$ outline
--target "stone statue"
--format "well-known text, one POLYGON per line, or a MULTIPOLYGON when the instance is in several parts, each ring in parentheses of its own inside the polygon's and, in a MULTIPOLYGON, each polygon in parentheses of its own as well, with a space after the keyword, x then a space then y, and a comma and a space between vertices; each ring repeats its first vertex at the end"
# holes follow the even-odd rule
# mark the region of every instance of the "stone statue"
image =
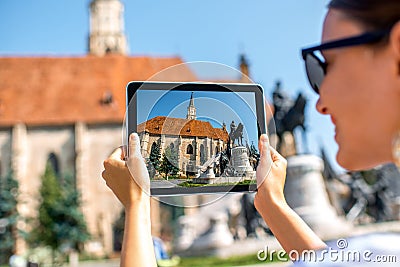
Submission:
POLYGON ((284 126, 282 123, 282 121, 285 116, 289 110, 293 105, 293 102, 286 92, 281 89, 281 82, 277 80, 276 84, 275 89, 273 93, 274 118, 275 122, 276 132, 280 133, 285 131, 284 126))
MULTIPOLYGON (((308 150, 305 132, 306 134, 306 129, 304 123, 305 119, 304 112, 306 104, 306 100, 304 96, 300 93, 294 102, 281 88, 281 84, 279 81, 276 83, 276 87, 273 93, 274 117, 276 132, 275 132, 278 138, 277 146, 277 150, 282 154, 286 156, 297 154, 295 142, 294 137, 294 129, 299 126, 303 129, 303 142, 304 150, 308 150)), ((269 127, 274 127, 273 126, 273 123, 269 123, 269 127)), ((273 130, 270 128, 268 132, 273 133, 273 130)))
POLYGON ((241 123, 236 127, 235 125, 234 129, 232 126, 232 123, 234 126, 234 122, 232 120, 231 126, 231 132, 229 136, 231 141, 232 141, 232 146, 236 145, 235 144, 235 141, 238 140, 238 144, 239 146, 243 146, 243 140, 242 142, 243 136, 243 124, 241 123), (232 131, 233 128, 234 130, 232 131))
POLYGON ((337 177, 338 180, 348 186, 351 193, 343 207, 346 217, 350 221, 356 221, 360 223, 371 220, 378 222, 395 220, 399 217, 394 213, 393 206, 399 193, 399 184, 394 182, 400 176, 395 166, 389 164, 381 167, 366 171, 350 172, 350 179, 346 180, 340 177, 337 177))
POLYGON ((232 121, 230 125, 230 135, 232 135, 235 131, 236 129, 236 125, 234 121, 232 121))
POLYGON ((219 169, 219 174, 222 175, 224 173, 226 168, 229 163, 229 159, 226 151, 222 151, 224 152, 221 152, 221 155, 219 159, 220 160, 219 165, 220 171, 219 169))

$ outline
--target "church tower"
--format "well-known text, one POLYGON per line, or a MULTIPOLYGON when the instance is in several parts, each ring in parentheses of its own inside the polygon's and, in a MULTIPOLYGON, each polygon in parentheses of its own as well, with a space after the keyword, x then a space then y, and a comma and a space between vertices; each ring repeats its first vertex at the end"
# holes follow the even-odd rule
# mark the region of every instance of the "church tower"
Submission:
POLYGON ((120 54, 124 55, 127 54, 127 41, 124 32, 124 22, 123 15, 124 7, 120 0, 93 0, 90 5, 90 25, 89 48, 89 53, 98 56, 102 56, 108 53, 120 54))
POLYGON ((191 94, 190 103, 187 109, 188 110, 186 119, 191 120, 195 120, 196 118, 196 109, 194 105, 193 92, 191 94))
POLYGON ((245 54, 241 54, 240 57, 240 67, 241 75, 240 82, 244 83, 248 83, 251 82, 250 78, 249 65, 246 57, 245 54))

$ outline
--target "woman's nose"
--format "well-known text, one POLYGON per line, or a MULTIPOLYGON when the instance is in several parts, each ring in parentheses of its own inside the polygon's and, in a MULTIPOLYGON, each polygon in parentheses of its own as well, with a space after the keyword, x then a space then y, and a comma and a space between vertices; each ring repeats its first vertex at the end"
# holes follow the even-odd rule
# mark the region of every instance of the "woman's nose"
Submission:
POLYGON ((328 114, 328 110, 326 106, 325 107, 322 101, 320 96, 316 104, 316 108, 318 112, 324 115, 327 115, 328 114))

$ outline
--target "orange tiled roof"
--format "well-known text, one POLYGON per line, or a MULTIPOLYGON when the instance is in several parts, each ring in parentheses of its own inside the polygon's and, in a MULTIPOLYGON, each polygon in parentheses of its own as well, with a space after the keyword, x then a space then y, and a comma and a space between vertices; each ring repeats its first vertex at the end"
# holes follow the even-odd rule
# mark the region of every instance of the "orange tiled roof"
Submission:
POLYGON ((161 135, 162 134, 166 135, 170 135, 190 137, 207 137, 215 139, 220 139, 226 142, 228 141, 228 134, 226 130, 218 128, 214 128, 209 122, 198 120, 192 120, 177 118, 171 118, 163 116, 158 116, 138 125, 137 132, 140 133, 145 131, 151 134, 161 135))
MULTIPOLYGON (((110 55, 103 57, 90 56, 74 57, 6 57, 0 58, 0 126, 9 126, 20 122, 30 125, 51 125, 72 124, 78 121, 89 123, 99 123, 122 122, 125 114, 125 88, 128 82, 134 80, 147 80, 153 75, 166 68, 184 62, 178 57, 165 58, 145 57, 129 57, 117 55, 110 55), (105 105, 104 100, 112 95, 113 102, 105 105)), ((187 68, 182 67, 177 71, 169 71, 167 76, 159 75, 157 80, 172 81, 193 81, 197 79, 192 71, 187 68)))

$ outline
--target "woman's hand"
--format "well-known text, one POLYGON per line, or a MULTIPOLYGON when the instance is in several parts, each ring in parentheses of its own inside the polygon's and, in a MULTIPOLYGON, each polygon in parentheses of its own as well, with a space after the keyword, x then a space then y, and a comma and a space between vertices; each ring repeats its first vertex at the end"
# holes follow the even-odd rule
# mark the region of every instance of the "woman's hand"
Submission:
POLYGON ((314 250, 326 247, 324 243, 308 226, 287 204, 284 195, 284 187, 286 175, 287 161, 275 150, 269 144, 267 135, 262 135, 259 142, 260 158, 259 164, 257 168, 257 174, 258 191, 255 197, 254 205, 289 256, 293 260, 297 260, 296 255, 301 255, 304 250, 314 250))
POLYGON ((147 169, 143 158, 140 152, 140 141, 137 133, 132 133, 129 139, 129 157, 126 162, 123 160, 125 156, 124 150, 120 147, 113 152, 109 158, 104 161, 104 170, 102 175, 107 185, 125 207, 125 224, 120 266, 124 267, 139 266, 146 266, 157 267, 151 233, 150 206, 150 199, 149 195, 150 185, 150 181, 147 169))
POLYGON ((287 161, 275 149, 270 146, 267 134, 263 134, 260 138, 259 144, 260 158, 256 173, 258 189, 254 202, 256 209, 262 214, 270 208, 271 204, 286 204, 284 193, 284 188, 286 173, 287 161))
POLYGON ((126 209, 129 209, 132 205, 141 201, 142 200, 149 200, 150 181, 147 169, 143 158, 140 152, 140 141, 137 133, 130 134, 129 143, 129 153, 130 155, 126 162, 124 161, 125 155, 124 151, 122 147, 117 148, 103 164, 105 169, 102 174, 102 176, 106 182, 107 186, 111 189, 126 209))

